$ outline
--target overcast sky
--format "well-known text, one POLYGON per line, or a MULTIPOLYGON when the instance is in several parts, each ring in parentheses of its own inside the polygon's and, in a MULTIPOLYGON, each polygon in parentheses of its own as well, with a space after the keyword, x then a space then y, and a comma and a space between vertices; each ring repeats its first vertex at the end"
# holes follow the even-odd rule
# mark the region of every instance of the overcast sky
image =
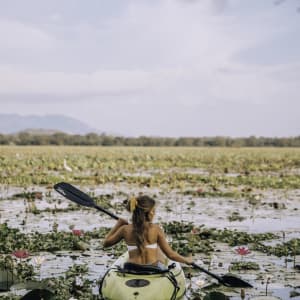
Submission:
POLYGON ((0 113, 37 114, 62 114, 74 117, 101 131, 126 135, 185 136, 213 136, 217 135, 236 136, 294 136, 300 134, 300 0, 79 0, 0 0, 0 113))

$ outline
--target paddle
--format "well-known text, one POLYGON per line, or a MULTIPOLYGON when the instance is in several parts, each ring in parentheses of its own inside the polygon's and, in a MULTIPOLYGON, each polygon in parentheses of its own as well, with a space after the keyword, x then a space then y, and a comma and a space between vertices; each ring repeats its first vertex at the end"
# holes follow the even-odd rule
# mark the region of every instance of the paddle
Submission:
POLYGON ((61 182, 54 185, 54 189, 59 193, 68 199, 80 205, 82 205, 88 207, 93 207, 105 213, 111 217, 117 220, 119 219, 119 217, 102 207, 98 206, 90 196, 83 192, 78 189, 69 183, 61 182))
POLYGON ((229 287, 253 287, 252 285, 238 277, 232 274, 226 274, 222 276, 219 276, 209 271, 194 263, 192 263, 192 266, 197 269, 211 276, 216 279, 222 284, 229 287))
MULTIPOLYGON (((97 205, 91 197, 70 184, 63 182, 61 182, 54 185, 54 189, 62 195, 68 199, 78 204, 89 207, 93 207, 107 214, 115 219, 119 219, 119 217, 107 210, 97 205)), ((191 265, 196 269, 197 269, 211 276, 216 279, 221 283, 226 286, 233 287, 253 287, 249 283, 233 275, 229 274, 222 276, 221 277, 217 275, 212 273, 205 269, 194 263, 191 265)))

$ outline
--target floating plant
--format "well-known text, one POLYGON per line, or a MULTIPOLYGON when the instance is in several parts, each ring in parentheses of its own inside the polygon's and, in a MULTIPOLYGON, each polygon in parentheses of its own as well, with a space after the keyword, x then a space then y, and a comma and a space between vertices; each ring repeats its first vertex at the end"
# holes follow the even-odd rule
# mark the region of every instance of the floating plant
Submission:
POLYGON ((259 270, 260 268, 260 267, 258 263, 252 262, 241 261, 239 262, 232 262, 229 267, 229 270, 232 271, 250 270, 259 270))
POLYGON ((234 211, 229 217, 228 215, 228 219, 230 222, 237 221, 242 221, 246 218, 242 216, 238 213, 240 212, 234 211))
MULTIPOLYGON (((183 202, 189 208, 188 213, 196 211, 201 203, 209 200, 211 204, 219 198, 225 203, 236 202, 244 204, 246 217, 249 204, 258 209, 264 208, 275 213, 286 213, 294 209, 292 201, 284 202, 276 194, 284 194, 286 199, 295 199, 288 198, 290 191, 298 190, 300 185, 299 167, 300 155, 299 149, 289 149, 285 148, 267 149, 173 148, 59 147, 2 147, 0 151, 0 180, 3 185, 1 200, 24 199, 29 202, 27 218, 20 230, 7 226, 2 215, 0 229, 0 266, 6 255, 15 265, 19 260, 9 255, 16 249, 25 249, 33 255, 45 250, 50 253, 65 250, 70 251, 69 255, 83 258, 84 254, 89 255, 79 243, 91 244, 102 256, 101 242, 109 228, 101 228, 76 235, 72 231, 75 227, 65 233, 61 231, 59 216, 80 209, 75 205, 61 208, 59 205, 65 201, 52 190, 53 184, 63 179, 84 188, 94 199, 100 205, 113 210, 124 211, 123 201, 134 190, 145 189, 149 194, 158 195, 159 200, 173 213, 176 202, 181 196, 179 206, 182 214, 183 202), (39 218, 31 214, 40 214, 43 219, 55 215, 56 227, 49 233, 32 232, 25 234, 32 219, 39 218), (11 196, 19 193, 8 191, 12 187, 24 187, 19 198, 11 196), (99 195, 103 183, 114 191, 99 195), (67 172, 63 165, 64 157, 74 172, 67 172), (41 209, 41 200, 51 207, 41 209), (122 194, 116 192, 123 187, 122 194), (34 194, 39 191, 42 195, 34 194), (183 194, 190 195, 184 198, 183 194), (270 190, 273 194, 269 197, 270 190)), ((275 255, 294 262, 294 268, 288 265, 283 273, 292 272, 297 279, 298 271, 299 239, 291 239, 287 231, 285 240, 273 233, 265 233, 255 234, 236 230, 209 228, 203 226, 197 226, 191 222, 180 222, 181 213, 176 222, 163 223, 163 226, 175 249, 184 253, 193 253, 195 257, 200 256, 207 263, 208 257, 216 254, 224 264, 215 266, 221 273, 227 266, 224 260, 231 247, 247 245, 252 252, 256 251, 260 252, 260 256, 270 261, 269 255, 275 255)), ((92 281, 87 280, 87 274, 84 268, 74 268, 72 274, 55 278, 43 278, 53 288, 59 300, 76 299, 92 299, 92 281), (81 277, 83 285, 72 288, 76 277, 81 277)), ((247 263, 244 259, 229 266, 238 272, 250 269, 257 271, 251 261, 247 263)), ((126 245, 123 243, 104 251, 112 259, 126 250, 126 245)), ((1 299, 19 299, 19 297, 0 295, 1 299)), ((197 292, 194 298, 202 299, 205 295, 197 292)), ((20 219, 17 223, 18 227, 23 219, 23 212, 19 212, 20 219)), ((240 214, 232 214, 233 219, 245 216, 240 214)), ((21 264, 27 263, 27 257, 21 264)), ((31 278, 25 274, 22 278, 31 278)), ((79 208, 85 213, 87 209, 79 208)), ((268 284, 267 291, 271 288, 268 284)))

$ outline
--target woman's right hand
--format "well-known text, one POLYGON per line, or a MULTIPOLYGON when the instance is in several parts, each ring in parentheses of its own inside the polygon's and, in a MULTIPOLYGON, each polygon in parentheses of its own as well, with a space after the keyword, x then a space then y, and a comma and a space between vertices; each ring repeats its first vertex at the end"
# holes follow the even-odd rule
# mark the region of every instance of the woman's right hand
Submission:
POLYGON ((185 257, 185 264, 188 264, 189 265, 193 263, 193 257, 191 256, 187 256, 189 257, 185 257))

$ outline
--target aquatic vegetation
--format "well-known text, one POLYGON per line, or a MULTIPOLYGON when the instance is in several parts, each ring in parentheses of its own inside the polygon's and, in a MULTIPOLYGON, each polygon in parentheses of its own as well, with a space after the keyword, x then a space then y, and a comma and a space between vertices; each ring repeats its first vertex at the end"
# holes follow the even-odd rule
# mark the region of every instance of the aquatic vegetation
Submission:
POLYGON ((164 223, 161 224, 166 234, 176 234, 174 235, 185 233, 190 233, 194 228, 195 230, 194 224, 191 222, 187 222, 189 223, 184 222, 172 221, 174 222, 164 223))
POLYGON ((248 244, 255 245, 262 241, 265 241, 274 239, 278 237, 279 236, 273 233, 264 233, 252 234, 235 230, 230 230, 225 228, 224 230, 216 229, 203 229, 201 235, 205 235, 217 241, 221 241, 226 243, 231 246, 235 246, 248 244))
POLYGON ((33 279, 35 274, 34 269, 32 265, 25 262, 20 262, 16 264, 15 263, 13 271, 16 277, 21 281, 26 281, 31 280, 33 279))
POLYGON ((271 280, 273 276, 269 274, 266 274, 265 278, 263 279, 262 284, 265 284, 265 294, 267 297, 268 293, 268 287, 271 282, 271 280))
POLYGON ((244 197, 245 195, 246 194, 238 190, 230 191, 211 190, 207 190, 205 191, 201 189, 197 189, 196 191, 190 190, 185 190, 183 193, 183 195, 192 195, 192 196, 205 198, 210 197, 220 197, 235 198, 244 197))
POLYGON ((212 291, 214 292, 210 292, 204 296, 203 300, 229 300, 229 297, 224 294, 224 293, 216 291, 212 291))
POLYGON ((32 265, 25 261, 16 260, 10 255, 1 255, 0 258, 0 269, 4 269, 9 271, 12 272, 14 281, 24 281, 33 279, 33 278, 35 274, 34 269, 32 265))
POLYGON ((27 192, 25 191, 21 193, 17 193, 11 196, 11 199, 15 199, 22 198, 30 200, 39 199, 41 200, 43 197, 43 193, 38 191, 31 192, 27 192))
POLYGON ((277 244, 274 246, 269 246, 265 245, 262 243, 257 243, 253 245, 253 250, 260 251, 269 255, 274 255, 280 257, 288 256, 295 257, 296 255, 300 255, 300 241, 299 237, 298 239, 294 238, 296 239, 291 239, 290 241, 279 244, 277 244))
MULTIPOLYGON (((141 190, 156 198, 163 211, 169 218, 159 218, 173 248, 184 255, 190 254, 202 259, 206 265, 221 272, 228 267, 224 260, 229 255, 220 251, 227 250, 232 255, 231 247, 240 247, 240 255, 249 251, 254 255, 256 251, 261 252, 259 256, 267 259, 270 255, 285 258, 288 262, 285 272, 291 270, 298 275, 299 238, 292 238, 286 232, 286 240, 274 233, 260 233, 256 234, 227 228, 243 227, 254 211, 262 210, 281 217, 290 212, 295 219, 297 206, 293 203, 300 185, 300 149, 253 149, 190 148, 72 147, 0 147, 0 177, 2 193, 0 200, 8 200, 21 205, 23 210, 16 215, 17 222, 11 227, 4 223, 14 224, 1 210, 0 235, 0 265, 12 263, 11 271, 21 260, 10 254, 17 249, 26 249, 31 256, 22 260, 24 267, 19 266, 20 277, 24 280, 31 277, 42 279, 33 272, 38 272, 39 265, 43 265, 44 274, 51 262, 46 253, 47 260, 40 259, 42 250, 59 259, 70 259, 71 263, 82 261, 94 252, 104 253, 101 245, 101 241, 109 229, 97 224, 100 228, 89 231, 83 224, 90 224, 86 221, 65 223, 65 231, 61 231, 60 217, 68 216, 69 211, 78 221, 80 213, 87 214, 87 208, 68 203, 53 191, 53 184, 62 181, 73 183, 93 197, 98 205, 124 215, 124 200, 141 190), (199 211, 199 207, 210 208, 209 213, 217 220, 231 227, 219 229, 198 225, 206 221, 206 211, 199 211), (29 229, 31 220, 47 220, 45 234, 29 229), (217 255, 219 264, 210 264, 209 258, 217 255), (214 209, 216 204, 222 211, 223 215, 218 214, 214 209), (61 254, 56 251, 69 251, 69 254, 61 254), (66 169, 66 164, 72 168, 72 173, 66 169), (25 267, 30 262, 33 266, 25 267), (247 245, 247 249, 243 249, 243 245, 247 245), (27 213, 24 217, 25 208, 27 213), (35 270, 29 269, 34 266, 35 270)), ((92 273, 85 264, 63 271, 65 276, 43 279, 42 283, 56 293, 58 299, 92 299, 92 281, 87 280, 92 273)), ((259 266, 244 259, 230 265, 230 269, 238 273, 247 270, 257 271, 259 266)), ((126 245, 121 243, 116 246, 105 250, 105 255, 112 259, 126 251, 126 245)), ((208 291, 203 288, 201 293, 194 291, 194 296, 203 299, 208 291)), ((104 266, 107 262, 96 256, 99 264, 104 266)), ((4 299, 17 299, 12 295, 4 299)), ((210 226, 216 226, 221 224, 211 223, 210 226)), ((188 274, 192 270, 185 270, 188 274)))
POLYGON ((84 275, 86 275, 88 271, 87 265, 77 265, 75 264, 66 270, 65 276, 62 276, 54 278, 49 278, 44 280, 44 284, 55 294, 56 299, 68 300, 72 297, 75 299, 81 300, 88 299, 86 300, 93 299, 92 289, 91 286, 93 282, 85 278, 84 275))
POLYGON ((292 290, 294 291, 291 291, 289 296, 291 297, 289 298, 299 297, 300 296, 300 292, 296 291, 297 290, 292 290))
POLYGON ((204 253, 206 254, 210 252, 214 251, 214 248, 210 241, 195 241, 192 239, 187 239, 184 238, 180 239, 172 240, 170 244, 173 249, 182 255, 186 256, 190 254, 200 253, 204 253))
POLYGON ((121 148, 115 147, 109 148, 99 147, 0 147, 0 180, 3 184, 24 186, 33 185, 50 185, 63 179, 70 182, 83 184, 97 184, 126 182, 132 184, 138 184, 146 186, 158 186, 165 184, 179 188, 185 183, 195 186, 201 184, 201 188, 206 194, 211 190, 206 187, 231 186, 236 187, 241 185, 256 188, 298 188, 300 180, 300 176, 291 172, 299 167, 300 153, 298 149, 254 149, 192 148, 137 148, 125 147, 121 148), (74 172, 67 172, 64 167, 63 162, 66 157, 74 172), (193 173, 189 171, 202 170, 202 174, 193 173), (15 156, 17 151, 23 154, 19 157, 15 156), (163 172, 152 172, 158 169, 163 172), (139 176, 131 175, 138 172, 139 176), (229 176, 232 172, 235 176, 229 176))
POLYGON ((230 222, 237 221, 242 221, 246 218, 242 216, 241 216, 239 212, 238 211, 234 211, 234 213, 233 211, 229 217, 228 215, 228 219, 230 222))
POLYGON ((1 300, 20 300, 20 296, 14 295, 3 295, 2 297, 1 295, 1 300))
POLYGON ((241 261, 237 262, 232 262, 229 267, 229 270, 232 271, 250 270, 259 270, 260 268, 258 263, 252 262, 241 261))
MULTIPOLYGON (((27 251, 36 252, 46 251, 51 252, 62 250, 82 250, 81 245, 78 241, 78 236, 73 234, 72 232, 54 232, 43 234, 36 232, 31 233, 27 234, 22 233, 19 229, 13 228, 8 227, 6 223, 2 223, 4 224, 0 224, 0 253, 10 253, 18 249, 27 248, 27 251)), ((86 233, 80 237, 82 242, 87 243, 92 239, 100 239, 104 237, 108 232, 108 228, 101 228, 96 230, 88 232, 84 232, 86 233)))

